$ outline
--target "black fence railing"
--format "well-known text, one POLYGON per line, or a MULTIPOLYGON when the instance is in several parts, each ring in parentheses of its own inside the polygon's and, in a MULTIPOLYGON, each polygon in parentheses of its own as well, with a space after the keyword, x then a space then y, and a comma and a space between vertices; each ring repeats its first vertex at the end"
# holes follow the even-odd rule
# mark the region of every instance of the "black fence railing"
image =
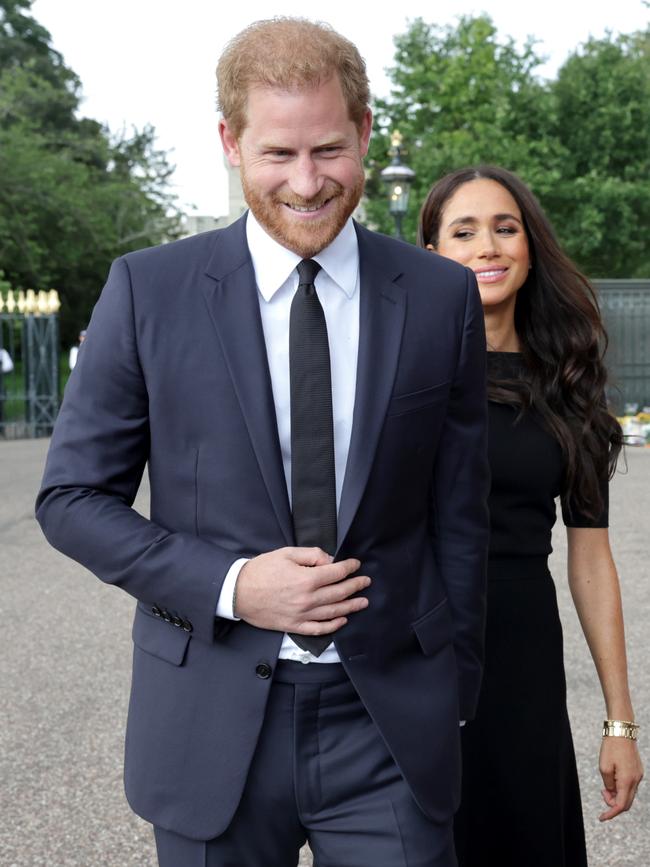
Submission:
POLYGON ((599 300, 609 339, 606 361, 610 377, 609 403, 617 414, 634 413, 650 405, 650 280, 603 279, 593 281, 598 293, 599 300))
MULTIPOLYGON (((5 298, 0 293, 0 437, 12 438, 45 436, 50 434, 59 408, 59 368, 58 295, 52 292, 9 293, 5 298)), ((609 404, 617 414, 634 413, 650 406, 650 280, 603 279, 594 281, 609 337, 606 361, 610 375, 609 404)))

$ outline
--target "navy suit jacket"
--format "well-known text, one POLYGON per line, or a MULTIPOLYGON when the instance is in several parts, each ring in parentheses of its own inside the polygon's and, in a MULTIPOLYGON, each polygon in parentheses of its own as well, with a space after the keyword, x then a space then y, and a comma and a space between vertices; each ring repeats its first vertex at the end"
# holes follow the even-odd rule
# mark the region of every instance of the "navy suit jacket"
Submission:
MULTIPOLYGON (((103 579, 135 596, 133 679, 126 739, 125 789, 133 810, 157 825, 197 839, 210 839, 226 829, 239 801, 263 720, 271 679, 258 676, 277 660, 282 634, 214 618, 221 585, 232 562, 294 543, 254 273, 246 242, 245 217, 230 227, 116 259, 94 312, 55 427, 36 513, 49 542, 103 579), (146 464, 151 492, 150 520, 131 509, 146 464)), ((356 226, 360 256, 360 336, 353 427, 339 513, 337 558, 356 557, 374 581, 368 590, 369 608, 353 615, 334 638, 341 660, 423 811, 436 820, 447 819, 458 804, 460 770, 458 720, 474 716, 481 674, 487 517, 485 342, 482 312, 473 274, 454 262, 356 226)))

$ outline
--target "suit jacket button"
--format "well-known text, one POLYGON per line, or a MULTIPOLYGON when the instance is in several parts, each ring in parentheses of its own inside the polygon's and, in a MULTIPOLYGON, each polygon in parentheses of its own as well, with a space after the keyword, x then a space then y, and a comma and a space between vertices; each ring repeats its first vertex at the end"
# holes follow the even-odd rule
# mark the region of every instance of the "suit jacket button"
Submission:
POLYGON ((171 622, 172 618, 170 614, 166 608, 162 608, 161 611, 161 615, 163 619, 167 622, 171 622))
POLYGON ((181 625, 182 625, 183 630, 187 632, 192 632, 193 630, 193 626, 189 620, 185 619, 186 620, 183 620, 181 625))
POLYGON ((160 609, 157 605, 153 605, 151 609, 152 614, 157 617, 161 617, 162 613, 160 609))
POLYGON ((256 676, 262 679, 267 679, 271 676, 272 672, 271 666, 266 663, 259 663, 256 667, 256 676))
POLYGON ((175 615, 174 615, 171 622, 172 622, 175 627, 181 627, 183 623, 183 621, 179 616, 175 615))

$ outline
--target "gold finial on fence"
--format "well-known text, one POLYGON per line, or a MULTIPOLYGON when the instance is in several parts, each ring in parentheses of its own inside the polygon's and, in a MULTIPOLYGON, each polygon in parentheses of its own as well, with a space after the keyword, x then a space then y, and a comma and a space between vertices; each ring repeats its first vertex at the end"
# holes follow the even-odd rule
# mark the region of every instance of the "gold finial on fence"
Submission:
POLYGON ((53 313, 58 313, 61 306, 60 299, 57 291, 53 289, 50 289, 48 295, 48 312, 53 313))
POLYGON ((33 289, 28 289, 26 293, 26 301, 25 310, 27 314, 33 314, 36 310, 37 305, 35 293, 33 289))
POLYGON ((36 292, 32 289, 24 290, 17 290, 9 289, 5 297, 0 291, 0 313, 5 311, 10 314, 17 310, 20 315, 48 315, 57 314, 61 307, 60 297, 57 291, 53 289, 36 292))

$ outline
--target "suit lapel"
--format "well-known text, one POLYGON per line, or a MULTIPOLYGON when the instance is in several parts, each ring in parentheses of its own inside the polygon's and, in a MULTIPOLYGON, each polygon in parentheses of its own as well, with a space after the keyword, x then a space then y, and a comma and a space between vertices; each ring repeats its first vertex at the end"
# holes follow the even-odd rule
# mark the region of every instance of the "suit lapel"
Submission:
POLYGON ((351 439, 338 517, 338 547, 343 543, 357 510, 366 486, 396 375, 406 310, 406 296, 404 291, 395 281, 401 272, 396 268, 394 259, 387 256, 384 241, 357 225, 360 260, 360 325, 356 391, 351 439))
MULTIPOLYGON (((276 417, 254 274, 245 236, 245 217, 219 233, 205 273, 213 279, 204 286, 204 294, 215 330, 223 351, 263 478, 287 545, 295 544, 278 434, 276 417)), ((370 472, 396 374, 406 311, 405 291, 395 282, 401 273, 387 253, 381 238, 356 225, 360 258, 360 325, 356 388, 352 432, 338 518, 338 547, 343 543, 359 506, 370 472)))
POLYGON ((242 411, 259 467, 287 545, 294 545, 293 530, 278 435, 276 416, 253 267, 246 242, 244 217, 218 234, 216 245, 206 271, 216 282, 205 283, 204 293, 212 321, 218 336, 242 411))

